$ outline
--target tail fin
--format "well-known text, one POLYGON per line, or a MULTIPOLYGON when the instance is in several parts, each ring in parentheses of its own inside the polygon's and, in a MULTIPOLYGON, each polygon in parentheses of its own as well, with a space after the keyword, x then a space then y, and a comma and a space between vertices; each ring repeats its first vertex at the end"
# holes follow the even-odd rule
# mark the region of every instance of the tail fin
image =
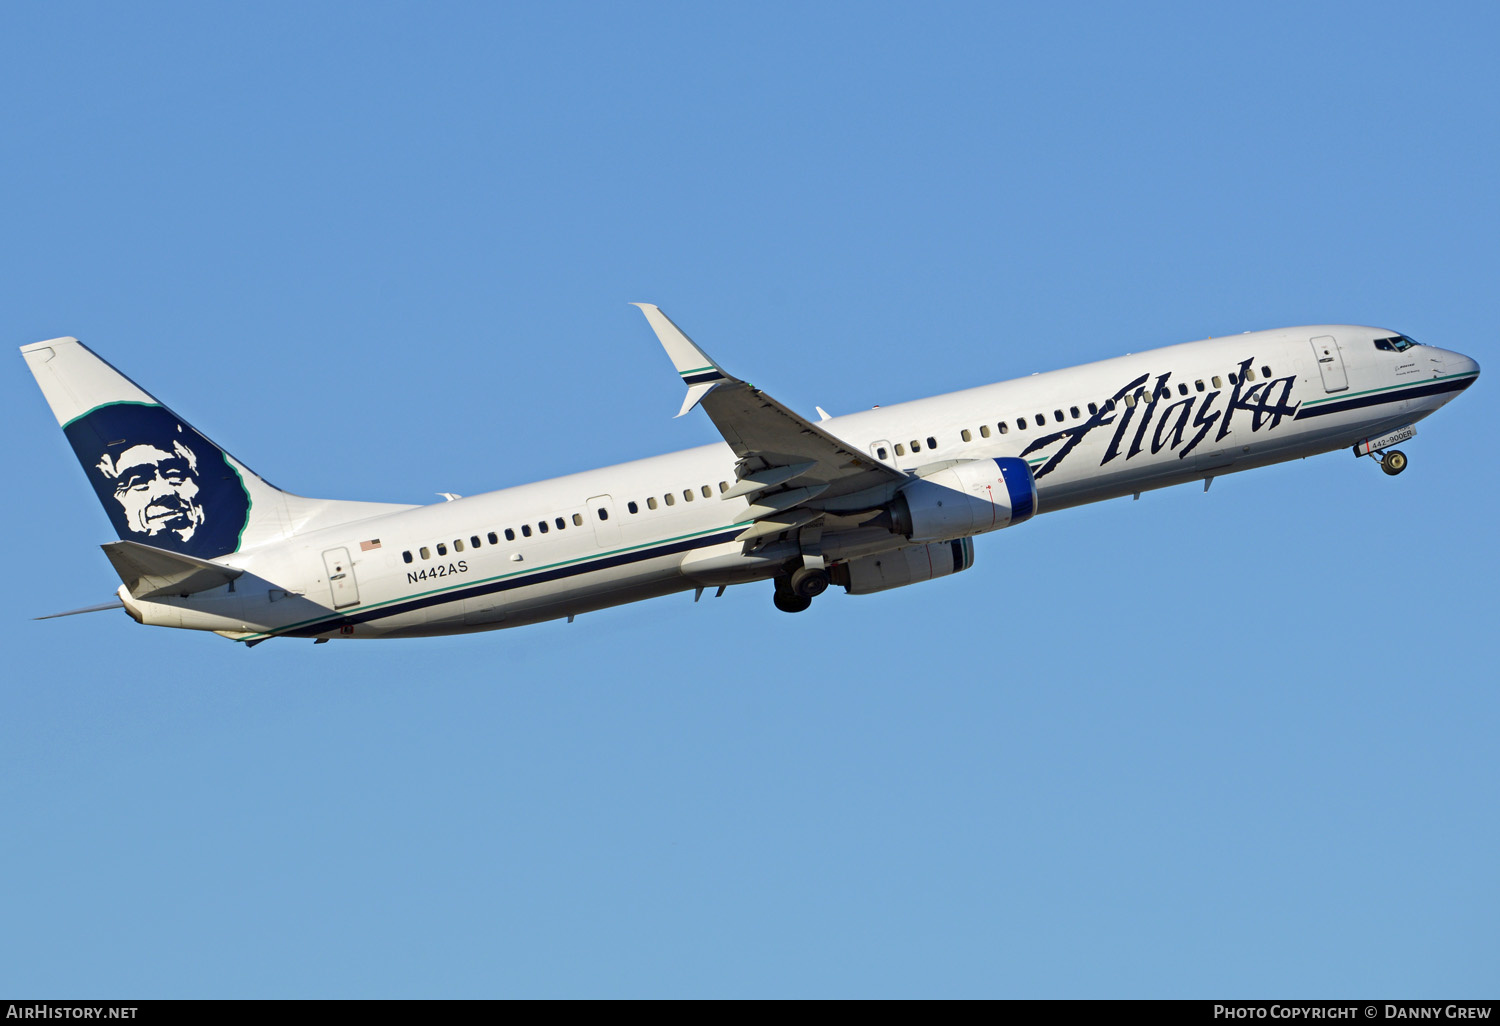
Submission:
POLYGON ((74 338, 65 337, 23 346, 21 351, 120 538, 202 559, 211 559, 284 538, 301 529, 359 519, 406 507, 305 499, 285 493, 266 482, 74 338))

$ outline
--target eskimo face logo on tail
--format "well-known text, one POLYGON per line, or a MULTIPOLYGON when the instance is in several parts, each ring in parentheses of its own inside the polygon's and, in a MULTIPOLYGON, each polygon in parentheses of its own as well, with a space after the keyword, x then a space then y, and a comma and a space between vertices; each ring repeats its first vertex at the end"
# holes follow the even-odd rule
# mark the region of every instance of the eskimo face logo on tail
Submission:
POLYGON ((64 431, 121 538, 209 559, 235 551, 248 518, 250 500, 241 480, 220 449, 163 407, 132 403, 119 403, 97 408, 67 425, 64 431))
POLYGON ((126 523, 132 531, 152 536, 165 532, 175 533, 181 542, 188 543, 206 518, 198 497, 201 490, 196 480, 197 457, 193 450, 175 439, 170 453, 151 443, 138 444, 123 452, 117 460, 106 452, 96 467, 106 478, 114 482, 114 496, 124 510, 126 523))

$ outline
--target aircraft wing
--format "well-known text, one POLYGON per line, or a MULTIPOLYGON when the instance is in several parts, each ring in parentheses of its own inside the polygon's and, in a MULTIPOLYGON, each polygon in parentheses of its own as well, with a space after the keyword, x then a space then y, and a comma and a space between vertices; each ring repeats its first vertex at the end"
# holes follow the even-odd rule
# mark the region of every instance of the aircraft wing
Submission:
POLYGON ((909 479, 898 470, 856 450, 754 386, 723 371, 654 304, 637 303, 689 389, 678 417, 701 405, 740 460, 737 469, 740 481, 721 497, 750 496, 752 516, 790 520, 786 511, 812 507, 831 499, 885 486, 903 484, 909 479))

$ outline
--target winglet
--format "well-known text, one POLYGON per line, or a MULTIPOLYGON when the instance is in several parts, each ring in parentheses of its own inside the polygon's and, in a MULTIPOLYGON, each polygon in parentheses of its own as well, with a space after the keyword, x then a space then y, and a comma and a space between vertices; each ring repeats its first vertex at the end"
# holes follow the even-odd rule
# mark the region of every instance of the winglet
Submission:
POLYGON ((653 303, 632 303, 642 311, 676 369, 689 389, 678 417, 688 413, 716 386, 737 380, 722 370, 653 303))

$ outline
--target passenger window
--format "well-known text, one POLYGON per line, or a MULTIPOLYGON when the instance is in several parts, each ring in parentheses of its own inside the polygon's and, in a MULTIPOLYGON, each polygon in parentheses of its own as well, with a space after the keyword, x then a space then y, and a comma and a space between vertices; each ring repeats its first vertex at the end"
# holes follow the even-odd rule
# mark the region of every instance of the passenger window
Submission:
POLYGON ((910 448, 913 453, 921 452, 920 441, 915 439, 910 442, 910 448))
POLYGON ((1272 377, 1272 372, 1269 366, 1262 366, 1261 371, 1263 376, 1268 379, 1272 377))
POLYGON ((411 551, 407 550, 402 553, 404 563, 413 563, 413 556, 411 551))
POLYGON ((1200 379, 1195 381, 1195 390, 1200 393, 1205 391, 1205 383, 1200 379))
MULTIPOLYGON (((1009 429, 1007 422, 1000 422, 996 425, 1000 434, 1004 434, 1008 433, 1009 429)), ((1024 418, 1018 422, 1019 427, 1024 428, 1024 418)))
MULTIPOLYGON (((572 515, 572 521, 575 526, 582 526, 584 521, 581 514, 576 513, 572 515)), ((631 512, 636 512, 635 508, 632 508, 631 512)), ((634 503, 631 503, 632 507, 634 507, 634 503)))
POLYGON ((1180 395, 1186 395, 1190 392, 1186 383, 1179 383, 1178 388, 1180 395))
POLYGON ((675 506, 675 496, 671 493, 666 493, 664 496, 664 500, 667 506, 675 506))
POLYGON ((972 441, 972 432, 968 429, 961 429, 961 437, 962 441, 967 443, 972 441))
POLYGON ((530 524, 523 524, 521 528, 521 533, 523 537, 531 538, 532 532, 530 524))
POLYGON ((721 494, 727 492, 729 488, 728 482, 722 480, 719 484, 719 491, 721 494))
POLYGON ((1098 404, 1090 402, 1087 407, 1090 415, 1093 416, 1098 416, 1098 404))
POLYGON ((420 556, 424 561, 431 559, 431 553, 429 548, 424 546, 419 549, 420 556))
POLYGON ((498 544, 498 538, 496 532, 489 532, 487 535, 488 542, 492 545, 498 544))
POLYGON ((1081 415, 1078 406, 1070 407, 1070 414, 1073 419, 1079 419, 1081 415))
POLYGON ((554 523, 559 530, 564 530, 566 527, 566 521, 561 517, 555 517, 554 523))
POLYGON ((1060 423, 1064 420, 1063 411, 1059 409, 1054 411, 1054 420, 1060 423))
POLYGON ((476 549, 481 546, 480 537, 476 535, 471 537, 471 547, 476 549))
POLYGON ((877 459, 884 460, 888 458, 888 453, 886 447, 877 447, 877 459))
POLYGON ((655 497, 648 497, 647 504, 648 509, 655 510, 659 507, 655 497))
POLYGON ((693 489, 689 488, 684 490, 683 495, 685 503, 694 501, 694 494, 693 489))
POLYGON ((1046 422, 1044 414, 1038 413, 1035 418, 1036 424, 1039 426, 1045 425, 1046 422))
POLYGON ((541 534, 545 534, 549 532, 549 528, 546 520, 538 522, 538 529, 541 534))
POLYGON ((608 510, 605 508, 601 507, 597 509, 597 514, 600 521, 607 521, 609 517, 608 510))
POLYGON ((934 436, 929 436, 926 441, 929 449, 935 449, 937 446, 934 436))
POLYGON ((712 493, 712 488, 708 485, 702 485, 700 489, 702 497, 707 498, 711 497, 712 493))
POLYGON ((637 514, 639 510, 638 504, 634 501, 630 501, 627 505, 628 512, 632 514, 637 514))
POLYGON ((437 543, 436 546, 437 555, 442 556, 447 554, 447 546, 443 543, 437 543))
POLYGON ((1136 398, 1134 394, 1128 394, 1124 397, 1124 401, 1127 407, 1133 407, 1136 403, 1136 398))
POLYGON ((1213 387, 1218 390, 1223 387, 1222 379, 1218 376, 1213 376, 1211 379, 1213 387))
POLYGON ((504 530, 504 535, 507 541, 514 541, 516 536, 514 529, 508 528, 504 530))
POLYGON ((991 431, 988 425, 981 425, 980 430, 981 436, 985 438, 991 437, 991 431))
POLYGON ((1229 373, 1227 377, 1230 384, 1233 385, 1238 383, 1237 377, 1235 373, 1229 373))
POLYGON ((900 443, 895 443, 894 447, 895 455, 899 457, 906 455, 904 446, 900 443))
POLYGON ((1025 417, 1018 417, 1017 422, 1017 426, 1018 430, 1025 430, 1027 427, 1027 422, 1025 417))
POLYGON ((464 551, 464 545, 462 539, 455 539, 453 543, 454 551, 456 552, 460 552, 464 551))
POLYGON ((1256 380, 1255 371, 1251 368, 1247 368, 1245 374, 1245 380, 1248 382, 1252 382, 1256 380))

